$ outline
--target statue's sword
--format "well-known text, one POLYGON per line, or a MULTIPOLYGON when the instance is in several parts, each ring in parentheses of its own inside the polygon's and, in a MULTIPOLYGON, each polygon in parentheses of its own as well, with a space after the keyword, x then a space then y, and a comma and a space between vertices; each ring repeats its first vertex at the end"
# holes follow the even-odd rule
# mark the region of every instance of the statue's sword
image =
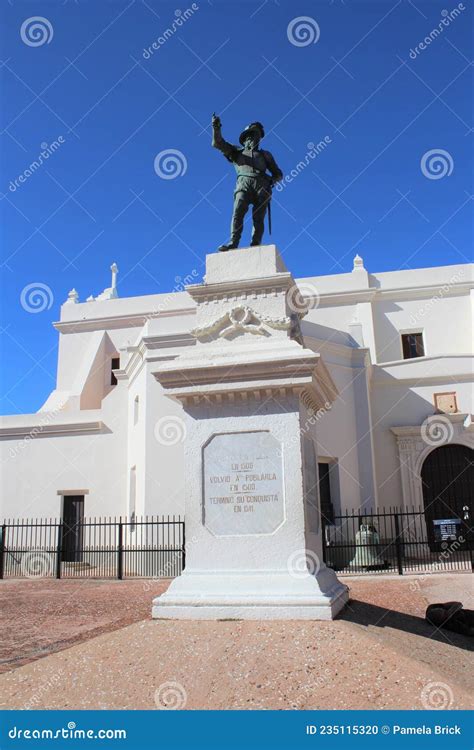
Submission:
POLYGON ((272 191, 272 181, 270 181, 269 184, 270 198, 268 204, 268 224, 269 234, 271 237, 272 224, 271 211, 272 191))

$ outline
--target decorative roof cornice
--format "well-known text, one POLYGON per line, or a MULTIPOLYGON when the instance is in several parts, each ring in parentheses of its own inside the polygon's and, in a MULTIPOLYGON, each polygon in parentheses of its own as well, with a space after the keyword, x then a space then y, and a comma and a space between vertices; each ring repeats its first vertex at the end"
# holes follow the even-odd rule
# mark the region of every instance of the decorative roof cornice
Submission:
POLYGON ((194 314, 196 313, 195 307, 180 308, 157 312, 143 313, 135 313, 84 319, 81 320, 59 321, 52 324, 60 333, 71 333, 110 329, 142 327, 147 321, 167 317, 173 317, 194 314))
MULTIPOLYGON (((421 284, 406 287, 378 288, 370 287, 357 290, 352 289, 329 292, 322 291, 313 296, 304 294, 306 300, 317 299, 319 307, 324 306, 331 306, 339 303, 345 304, 375 301, 379 298, 390 299, 421 299, 434 297, 438 295, 443 297, 457 296, 461 294, 469 294, 473 286, 472 282, 449 282, 425 285, 421 284)), ((295 281, 303 284, 303 279, 295 281)))
POLYGON ((100 432, 104 429, 104 424, 101 420, 84 422, 71 420, 70 422, 44 424, 41 420, 46 418, 48 412, 43 412, 40 420, 36 423, 11 425, 7 426, 0 426, 0 438, 7 439, 25 439, 23 438, 35 439, 41 437, 51 437, 69 435, 88 434, 100 432))

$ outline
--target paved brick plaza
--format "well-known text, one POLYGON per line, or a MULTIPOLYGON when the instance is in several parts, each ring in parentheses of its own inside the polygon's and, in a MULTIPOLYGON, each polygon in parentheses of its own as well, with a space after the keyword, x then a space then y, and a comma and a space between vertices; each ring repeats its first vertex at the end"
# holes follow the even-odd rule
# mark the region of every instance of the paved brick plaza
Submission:
POLYGON ((349 580, 352 602, 336 622, 150 621, 150 599, 168 584, 141 580, 129 581, 12 580, 1 583, 2 638, 0 690, 2 707, 65 708, 156 708, 164 692, 165 701, 176 699, 181 708, 303 708, 422 708, 433 683, 442 683, 441 693, 454 709, 470 706, 469 686, 473 660, 468 639, 451 633, 437 633, 421 619, 428 602, 462 598, 465 607, 472 607, 472 579, 471 575, 435 575, 423 579, 391 577, 349 580))

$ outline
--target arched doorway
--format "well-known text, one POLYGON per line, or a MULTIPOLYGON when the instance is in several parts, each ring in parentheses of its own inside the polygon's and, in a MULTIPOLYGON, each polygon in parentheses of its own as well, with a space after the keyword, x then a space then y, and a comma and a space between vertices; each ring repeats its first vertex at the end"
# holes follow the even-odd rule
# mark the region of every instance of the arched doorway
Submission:
POLYGON ((450 530, 460 536, 470 545, 474 539, 473 528, 474 518, 474 450, 464 445, 454 443, 435 448, 424 461, 421 474, 425 515, 429 544, 433 551, 441 549, 444 534, 450 530), (441 520, 454 521, 458 519, 458 523, 440 524, 441 520))

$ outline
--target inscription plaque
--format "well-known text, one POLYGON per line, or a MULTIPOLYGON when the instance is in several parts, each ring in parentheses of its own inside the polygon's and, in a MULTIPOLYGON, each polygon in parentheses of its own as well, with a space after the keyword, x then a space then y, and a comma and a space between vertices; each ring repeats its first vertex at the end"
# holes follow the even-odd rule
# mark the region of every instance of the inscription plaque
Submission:
POLYGON ((215 536, 247 535, 271 533, 284 521, 284 502, 283 475, 280 443, 267 431, 256 431, 215 435, 205 447, 203 453, 204 489, 204 524, 215 536))

